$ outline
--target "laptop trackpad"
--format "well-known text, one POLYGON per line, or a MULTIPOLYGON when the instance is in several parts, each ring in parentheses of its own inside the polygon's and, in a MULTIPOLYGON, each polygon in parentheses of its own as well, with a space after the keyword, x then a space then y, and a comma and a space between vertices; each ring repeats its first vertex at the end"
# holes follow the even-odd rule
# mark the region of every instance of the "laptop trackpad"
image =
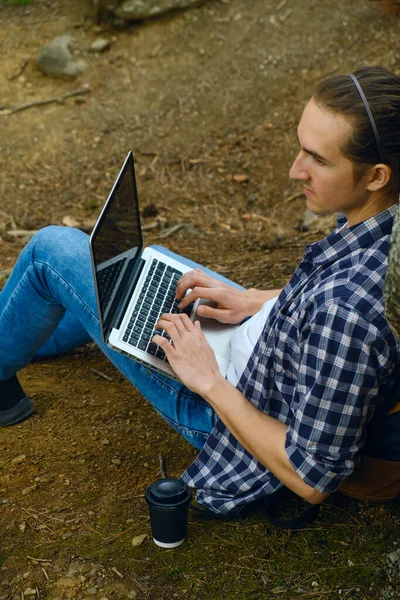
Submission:
MULTIPOLYGON (((225 376, 228 368, 230 357, 230 347, 232 338, 237 325, 229 325, 220 323, 216 320, 202 317, 195 315, 194 320, 200 321, 201 328, 208 342, 213 349, 222 374, 225 376)), ((211 306, 214 305, 210 302, 205 300, 201 300, 195 303, 194 309, 196 310, 199 304, 207 304, 211 306)))

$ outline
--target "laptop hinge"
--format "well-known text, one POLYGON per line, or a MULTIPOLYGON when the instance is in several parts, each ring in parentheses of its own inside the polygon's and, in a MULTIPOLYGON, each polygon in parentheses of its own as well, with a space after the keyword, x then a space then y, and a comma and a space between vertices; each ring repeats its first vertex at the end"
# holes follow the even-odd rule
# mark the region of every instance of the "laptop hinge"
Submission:
POLYGON ((108 338, 113 328, 119 328, 131 299, 132 295, 141 274, 146 261, 141 258, 139 260, 135 259, 131 259, 130 263, 133 263, 134 268, 131 272, 131 266, 129 263, 118 287, 123 292, 116 295, 119 300, 116 307, 112 307, 108 314, 113 317, 107 319, 104 325, 105 335, 105 341, 108 342, 108 338))

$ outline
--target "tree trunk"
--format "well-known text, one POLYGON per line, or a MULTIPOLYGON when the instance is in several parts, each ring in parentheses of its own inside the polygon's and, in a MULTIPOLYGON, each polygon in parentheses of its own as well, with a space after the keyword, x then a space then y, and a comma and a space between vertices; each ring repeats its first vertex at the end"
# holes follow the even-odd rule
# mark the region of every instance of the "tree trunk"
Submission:
POLYGON ((400 211, 398 211, 395 218, 392 233, 388 264, 388 269, 385 283, 384 294, 386 318, 396 337, 400 339, 400 211))

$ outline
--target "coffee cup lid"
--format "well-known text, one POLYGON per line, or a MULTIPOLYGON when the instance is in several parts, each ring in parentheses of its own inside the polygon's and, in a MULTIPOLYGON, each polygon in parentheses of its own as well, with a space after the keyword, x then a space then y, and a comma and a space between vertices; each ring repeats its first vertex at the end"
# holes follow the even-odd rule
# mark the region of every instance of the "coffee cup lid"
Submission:
POLYGON ((177 479, 169 478, 164 478, 155 482, 148 487, 146 493, 146 499, 148 498, 157 503, 165 505, 177 504, 187 500, 187 499, 191 497, 191 492, 186 484, 177 479))

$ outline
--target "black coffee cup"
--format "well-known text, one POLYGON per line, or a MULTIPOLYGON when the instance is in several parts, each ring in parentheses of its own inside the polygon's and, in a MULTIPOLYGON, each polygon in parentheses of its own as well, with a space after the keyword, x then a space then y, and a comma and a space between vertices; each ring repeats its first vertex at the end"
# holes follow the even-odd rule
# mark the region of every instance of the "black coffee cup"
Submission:
POLYGON ((191 499, 192 494, 190 488, 178 479, 168 478, 164 478, 155 482, 148 487, 145 494, 145 499, 149 506, 150 517, 153 540, 159 546, 166 548, 173 548, 182 544, 186 537, 187 529, 188 509, 191 499))

